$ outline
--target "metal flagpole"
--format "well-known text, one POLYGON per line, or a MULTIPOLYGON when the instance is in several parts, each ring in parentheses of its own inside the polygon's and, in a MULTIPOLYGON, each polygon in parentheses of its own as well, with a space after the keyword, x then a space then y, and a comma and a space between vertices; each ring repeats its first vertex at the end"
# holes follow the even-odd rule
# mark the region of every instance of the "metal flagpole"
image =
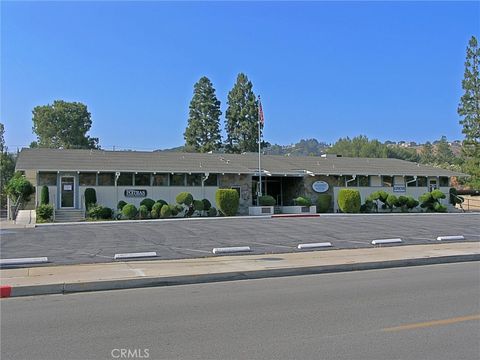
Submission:
POLYGON ((259 180, 259 191, 257 201, 257 206, 259 206, 259 197, 262 196, 262 182, 261 161, 261 129, 260 125, 261 119, 261 103, 260 94, 258 97, 259 108, 258 113, 258 160, 259 180))

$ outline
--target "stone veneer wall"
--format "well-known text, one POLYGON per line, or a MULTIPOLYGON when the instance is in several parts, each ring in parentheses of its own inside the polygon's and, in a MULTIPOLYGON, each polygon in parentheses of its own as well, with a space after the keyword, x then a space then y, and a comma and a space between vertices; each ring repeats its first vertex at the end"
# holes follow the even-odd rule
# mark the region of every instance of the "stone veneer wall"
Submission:
POLYGON ((312 200, 313 205, 315 205, 319 194, 330 194, 332 197, 332 202, 329 211, 333 211, 333 204, 335 200, 334 197, 334 186, 337 186, 338 179, 335 177, 323 175, 318 175, 314 176, 308 176, 304 177, 303 186, 304 195, 312 200), (312 184, 317 181, 324 181, 328 183, 329 187, 328 191, 323 193, 319 193, 315 192, 312 188, 312 184))
MULTIPOLYGON (((219 188, 228 189, 235 187, 240 187, 240 202, 238 211, 240 215, 248 215, 248 207, 252 205, 252 179, 251 175, 241 174, 226 174, 224 175, 220 175, 219 184, 219 188)), ((215 207, 218 205, 214 205, 215 207)))

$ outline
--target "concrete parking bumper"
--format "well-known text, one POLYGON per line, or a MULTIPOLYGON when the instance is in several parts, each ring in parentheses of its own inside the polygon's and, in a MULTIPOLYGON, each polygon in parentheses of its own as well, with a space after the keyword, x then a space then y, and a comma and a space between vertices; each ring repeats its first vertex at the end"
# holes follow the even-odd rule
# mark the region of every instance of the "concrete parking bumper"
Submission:
POLYGON ((480 260, 480 242, 465 242, 463 243, 438 243, 430 245, 414 245, 408 246, 334 250, 329 252, 317 251, 302 253, 295 253, 264 255, 223 256, 194 259, 142 261, 39 267, 0 270, 0 283, 2 287, 2 296, 7 297, 54 294, 63 294, 86 291, 94 291, 187 284, 260 278, 287 276, 397 267, 480 260))

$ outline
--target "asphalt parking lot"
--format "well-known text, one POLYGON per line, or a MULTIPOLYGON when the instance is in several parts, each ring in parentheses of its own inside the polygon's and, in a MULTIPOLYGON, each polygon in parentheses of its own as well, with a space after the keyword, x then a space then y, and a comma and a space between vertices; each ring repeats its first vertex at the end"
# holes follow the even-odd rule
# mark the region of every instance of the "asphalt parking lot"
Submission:
POLYGON ((390 238, 401 238, 403 243, 389 246, 437 243, 436 236, 464 235, 466 241, 480 241, 480 214, 429 214, 425 215, 379 215, 351 216, 333 215, 314 218, 224 218, 214 219, 157 221, 137 223, 125 223, 119 222, 114 224, 88 223, 76 225, 44 226, 27 229, 0 229, 0 247, 2 259, 30 257, 48 257, 50 264, 67 264, 105 262, 113 261, 113 256, 118 253, 126 253, 156 251, 159 259, 175 259, 213 256, 212 249, 216 247, 249 246, 254 250, 250 254, 266 254, 305 251, 296 249, 299 243, 332 242, 332 249, 361 248, 373 247, 371 240, 390 238))

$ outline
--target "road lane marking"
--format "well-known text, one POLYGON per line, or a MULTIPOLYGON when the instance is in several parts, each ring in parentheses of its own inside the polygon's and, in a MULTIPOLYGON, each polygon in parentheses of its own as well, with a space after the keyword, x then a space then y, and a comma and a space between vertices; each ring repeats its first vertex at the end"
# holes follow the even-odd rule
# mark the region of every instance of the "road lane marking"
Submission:
POLYGON ((446 325, 467 321, 480 320, 480 314, 471 315, 467 316, 451 318, 447 319, 415 323, 407 324, 399 326, 387 328, 382 329, 382 331, 387 332, 391 332, 404 330, 408 330, 422 328, 437 326, 446 325))

